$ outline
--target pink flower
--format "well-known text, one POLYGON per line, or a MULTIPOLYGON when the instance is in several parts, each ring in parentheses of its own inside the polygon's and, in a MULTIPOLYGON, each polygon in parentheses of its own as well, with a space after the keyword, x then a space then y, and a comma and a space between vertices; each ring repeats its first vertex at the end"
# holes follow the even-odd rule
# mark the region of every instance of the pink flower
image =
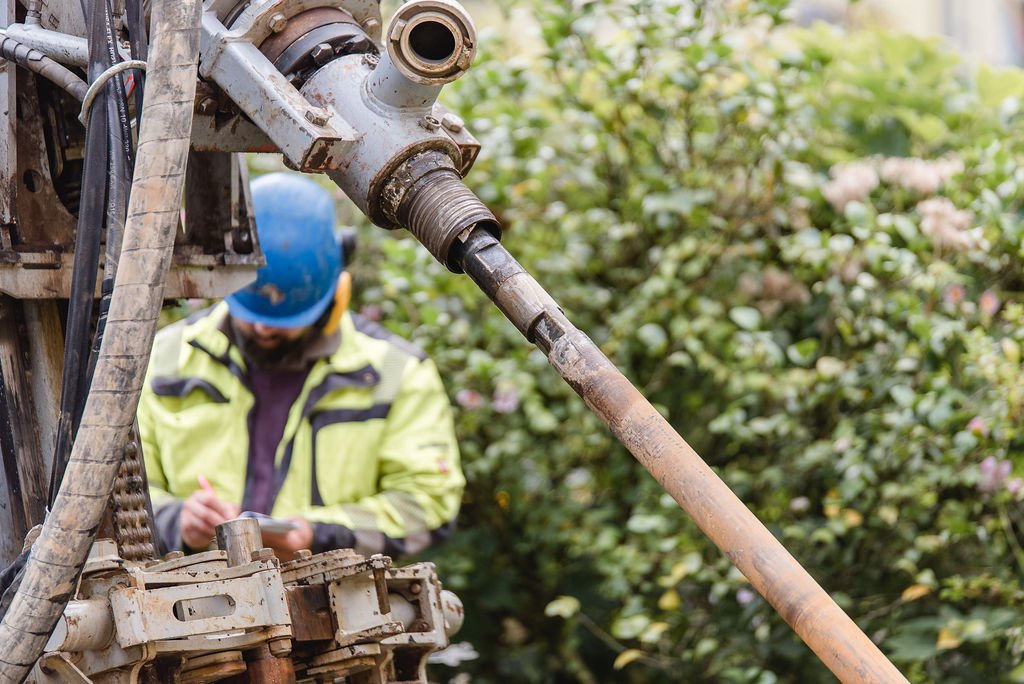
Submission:
POLYGON ((986 289, 981 295, 979 299, 979 308, 983 314, 990 317, 995 315, 998 311, 1001 303, 995 292, 990 289, 986 289))
POLYGON ((747 605, 756 599, 757 595, 755 592, 748 588, 745 587, 738 590, 736 594, 736 600, 741 605, 747 605))
POLYGON ((965 298, 966 292, 964 287, 958 284, 954 284, 947 287, 943 294, 944 301, 954 306, 959 305, 965 298))
POLYGON ((987 252, 991 246, 984 237, 982 227, 970 228, 974 217, 969 211, 960 210, 946 197, 934 197, 918 203, 916 208, 921 217, 920 227, 922 234, 929 238, 938 248, 947 248, 957 252, 965 252, 976 249, 987 252))
POLYGON ((879 178, 872 162, 864 161, 857 161, 843 164, 837 164, 831 170, 832 179, 822 188, 822 194, 837 212, 842 212, 848 203, 855 201, 863 202, 867 200, 870 192, 878 186, 879 178))
POLYGON ((989 428, 985 419, 979 416, 975 416, 967 424, 966 429, 977 436, 986 437, 989 435, 989 428))
POLYGON ((478 391, 467 389, 462 389, 456 395, 456 402, 463 408, 471 410, 479 409, 483 406, 484 402, 483 396, 478 391))
POLYGON ((990 455, 979 464, 979 470, 982 477, 978 484, 979 491, 986 493, 995 493, 1005 486, 1008 488, 1006 481, 1009 476, 1012 472, 1012 464, 1007 460, 999 460, 990 455))
POLYGON ((519 394, 513 389, 495 391, 492 400, 494 410, 498 413, 506 414, 514 412, 519 407, 519 394))
POLYGON ((1006 486, 1008 491, 1012 496, 1016 498, 1021 492, 1024 488, 1024 481, 1020 478, 1014 478, 1008 482, 1006 486))

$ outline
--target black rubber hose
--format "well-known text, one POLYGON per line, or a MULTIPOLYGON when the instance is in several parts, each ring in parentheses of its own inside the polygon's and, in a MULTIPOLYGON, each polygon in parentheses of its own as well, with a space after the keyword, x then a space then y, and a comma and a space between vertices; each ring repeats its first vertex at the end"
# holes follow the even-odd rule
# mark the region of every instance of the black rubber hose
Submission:
MULTIPOLYGON (((86 386, 91 383, 96 358, 102 342, 123 239, 124 223, 130 190, 134 151, 132 145, 130 120, 127 105, 127 97, 120 75, 113 77, 105 88, 108 118, 108 177, 106 217, 105 224, 106 246, 99 312, 86 381, 86 386)), ((119 59, 114 41, 113 22, 109 7, 106 2, 94 4, 103 10, 102 26, 107 50, 106 69, 119 59)))
POLYGON ((49 487, 49 503, 54 502, 66 468, 87 392, 87 379, 89 374, 90 332, 93 300, 98 271, 102 228, 104 220, 108 168, 107 155, 108 151, 106 99, 98 98, 88 113, 82 184, 83 188, 76 231, 75 250, 68 314, 65 330, 64 366, 62 373, 62 385, 56 442, 49 487))
MULTIPOLYGON (((129 31, 130 52, 133 59, 144 61, 148 60, 148 33, 146 23, 146 14, 142 0, 128 0, 126 8, 129 31)), ((134 76, 134 87, 133 92, 137 113, 141 113, 143 106, 144 82, 144 72, 139 71, 134 76)))

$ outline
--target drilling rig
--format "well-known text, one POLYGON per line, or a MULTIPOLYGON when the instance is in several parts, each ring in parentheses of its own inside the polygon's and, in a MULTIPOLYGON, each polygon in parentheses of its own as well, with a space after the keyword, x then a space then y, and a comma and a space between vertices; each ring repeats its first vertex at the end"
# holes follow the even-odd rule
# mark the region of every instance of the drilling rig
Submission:
POLYGON ((408 229, 450 272, 468 275, 488 296, 843 682, 906 682, 852 621, 504 248, 497 219, 463 181, 481 148, 460 117, 436 102, 442 88, 468 71, 476 52, 477 34, 468 12, 452 0, 411 0, 400 7, 385 28, 377 0, 0 0, 0 52, 6 61, 0 79, 6 126, 0 137, 0 551, 6 589, 0 604, 0 682, 252 682, 337 681, 359 684, 427 681, 427 657, 444 646, 461 622, 462 606, 427 562, 398 567, 388 558, 340 550, 282 561, 262 546, 256 521, 238 518, 218 526, 216 551, 157 556, 143 462, 132 428, 161 304, 167 299, 223 297, 252 280, 263 261, 248 188, 244 153, 279 152, 290 169, 326 175, 379 227, 408 229))

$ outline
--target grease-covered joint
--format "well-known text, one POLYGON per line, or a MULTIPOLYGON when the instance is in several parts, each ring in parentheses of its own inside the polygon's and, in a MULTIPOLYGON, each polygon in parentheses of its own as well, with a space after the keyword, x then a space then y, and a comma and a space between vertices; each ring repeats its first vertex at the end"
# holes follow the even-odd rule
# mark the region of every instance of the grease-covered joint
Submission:
POLYGON ((351 54, 368 54, 376 56, 379 50, 362 27, 350 13, 340 9, 328 7, 318 7, 301 12, 285 22, 283 26, 265 39, 259 46, 260 50, 295 87, 300 88, 312 73, 334 59, 351 54))
POLYGON ((531 343, 535 344, 546 354, 550 353, 554 343, 569 331, 574 329, 552 297, 543 288, 494 237, 482 230, 474 230, 459 236, 454 250, 463 269, 531 343))
POLYGON ((462 181, 451 158, 445 153, 435 150, 429 150, 412 157, 398 167, 385 184, 379 198, 383 213, 392 222, 405 227, 419 239, 433 256, 455 273, 462 273, 462 268, 457 238, 467 230, 479 227, 495 239, 500 239, 500 228, 494 215, 462 181))

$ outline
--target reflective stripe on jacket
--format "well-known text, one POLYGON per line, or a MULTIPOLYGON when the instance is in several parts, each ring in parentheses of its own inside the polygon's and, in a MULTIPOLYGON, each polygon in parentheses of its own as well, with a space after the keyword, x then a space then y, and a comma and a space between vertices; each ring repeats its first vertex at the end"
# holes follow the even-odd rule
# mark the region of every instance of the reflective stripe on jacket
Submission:
MULTIPOLYGON (((415 554, 451 526, 460 505, 464 485, 449 402, 434 364, 411 345, 375 325, 346 313, 341 319, 339 347, 328 357, 315 361, 290 412, 275 456, 275 497, 271 513, 275 517, 301 516, 315 523, 314 535, 320 546, 353 546, 361 553, 415 554)), ((165 539, 168 548, 181 548, 176 518, 181 501, 198 488, 199 475, 205 476, 220 498, 241 505, 244 499, 249 448, 248 417, 254 403, 241 353, 220 329, 228 310, 222 302, 206 315, 171 325, 158 333, 138 412, 139 428, 158 525, 171 512, 174 539, 165 539)))

